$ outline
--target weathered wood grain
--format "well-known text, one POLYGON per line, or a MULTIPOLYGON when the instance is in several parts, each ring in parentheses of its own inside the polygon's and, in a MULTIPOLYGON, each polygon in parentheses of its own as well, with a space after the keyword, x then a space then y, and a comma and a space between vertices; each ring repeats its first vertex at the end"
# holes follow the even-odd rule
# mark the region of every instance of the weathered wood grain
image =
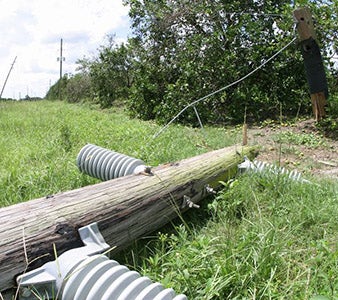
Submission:
POLYGON ((112 246, 116 246, 117 251, 128 245, 134 240, 151 232, 166 224, 180 213, 184 195, 189 196, 193 202, 197 202, 207 195, 205 186, 209 185, 214 188, 219 188, 219 181, 233 176, 237 169, 237 164, 241 162, 244 154, 251 158, 255 155, 255 148, 251 147, 232 146, 180 161, 170 165, 161 166, 153 169, 153 176, 135 175, 128 176, 43 198, 33 200, 0 209, 0 291, 11 288, 15 285, 15 276, 25 271, 27 266, 26 257, 30 263, 29 269, 35 268, 50 260, 54 260, 53 249, 54 242, 59 255, 69 249, 82 245, 77 232, 78 228, 94 222, 98 223, 101 232, 107 243, 112 246))

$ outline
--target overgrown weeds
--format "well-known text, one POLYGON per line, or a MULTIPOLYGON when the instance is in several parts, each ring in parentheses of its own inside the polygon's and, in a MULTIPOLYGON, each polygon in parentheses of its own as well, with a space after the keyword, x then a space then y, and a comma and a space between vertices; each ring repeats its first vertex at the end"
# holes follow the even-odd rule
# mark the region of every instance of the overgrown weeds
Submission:
MULTIPOLYGON (((119 255, 118 261, 167 286, 172 286, 178 293, 184 293, 191 299, 338 299, 338 241, 337 237, 338 219, 338 186, 336 181, 310 179, 315 184, 305 184, 272 176, 263 176, 259 174, 245 174, 224 184, 224 190, 214 197, 202 202, 200 209, 188 211, 176 222, 152 236, 136 242, 133 247, 119 255)), ((100 111, 59 102, 43 102, 36 103, 6 103, 0 109, 0 149, 1 153, 0 196, 2 206, 98 182, 88 176, 80 174, 75 165, 75 159, 78 152, 87 142, 140 158, 152 165, 173 161, 240 142, 240 129, 205 128, 205 135, 198 129, 176 126, 172 126, 155 140, 151 137, 160 129, 156 124, 130 119, 120 111, 100 111)), ((303 134, 287 134, 280 137, 279 143, 296 143, 315 148, 322 140, 303 134)))
POLYGON ((179 125, 171 127, 154 140, 153 136, 161 128, 153 123, 131 119, 121 110, 100 110, 88 107, 56 101, 40 101, 38 102, 7 102, 1 104, 0 117, 0 151, 1 155, 0 170, 0 206, 4 206, 77 188, 98 182, 98 180, 82 174, 78 171, 75 161, 78 153, 83 146, 90 143, 144 160, 148 165, 156 166, 162 163, 175 161, 215 149, 231 145, 240 141, 240 129, 231 129, 204 127, 204 135, 200 129, 184 127, 179 125))
POLYGON ((308 299, 320 295, 333 299, 338 295, 337 241, 336 230, 338 223, 336 216, 338 212, 337 184, 333 182, 322 182, 318 184, 304 184, 293 181, 282 181, 272 177, 267 178, 258 174, 242 176, 231 182, 225 184, 225 189, 216 198, 203 208, 205 214, 210 216, 208 223, 196 228, 197 222, 193 222, 193 229, 183 225, 176 225, 174 233, 158 232, 158 238, 140 249, 134 251, 134 267, 145 274, 168 285, 173 285, 174 289, 186 293, 189 298, 200 299, 308 299))

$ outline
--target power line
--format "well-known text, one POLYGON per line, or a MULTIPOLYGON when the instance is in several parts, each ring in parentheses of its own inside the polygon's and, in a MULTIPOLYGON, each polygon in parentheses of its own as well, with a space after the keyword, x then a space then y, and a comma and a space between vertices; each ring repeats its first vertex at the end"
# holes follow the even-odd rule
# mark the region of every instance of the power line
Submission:
POLYGON ((252 75, 272 60, 293 43, 295 42, 297 38, 295 37, 285 46, 283 47, 277 52, 255 69, 244 76, 228 85, 209 94, 205 96, 194 101, 186 106, 173 118, 163 127, 153 136, 154 140, 156 138, 172 123, 187 109, 190 107, 194 106, 198 103, 230 87, 239 83, 252 75))
POLYGON ((286 15, 282 14, 268 13, 250 12, 225 12, 224 15, 236 16, 247 15, 263 17, 286 17, 286 15))

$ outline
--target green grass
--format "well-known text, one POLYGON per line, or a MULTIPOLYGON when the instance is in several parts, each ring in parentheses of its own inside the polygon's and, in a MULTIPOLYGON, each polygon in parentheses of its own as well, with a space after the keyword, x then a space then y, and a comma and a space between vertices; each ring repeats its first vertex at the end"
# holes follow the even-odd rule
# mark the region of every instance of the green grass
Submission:
POLYGON ((325 146, 325 143, 322 136, 318 134, 312 133, 296 133, 289 131, 283 131, 285 132, 278 133, 275 138, 277 143, 281 143, 306 146, 310 148, 317 148, 321 146, 325 146))
POLYGON ((226 185, 225 189, 198 212, 185 218, 194 220, 181 225, 174 225, 172 231, 165 230, 147 243, 136 244, 130 250, 132 254, 125 255, 124 262, 155 280, 160 281, 187 295, 191 299, 338 299, 338 238, 337 234, 338 222, 338 188, 337 183, 323 181, 318 185, 303 184, 271 177, 266 178, 258 175, 245 175, 226 185))
POLYGON ((80 174, 75 163, 77 155, 81 148, 88 143, 94 144, 144 160, 148 165, 155 166, 164 163, 196 155, 210 150, 224 147, 240 141, 240 130, 234 129, 228 130, 221 128, 205 128, 204 133, 199 129, 190 128, 177 125, 171 127, 154 140, 153 135, 162 128, 154 123, 131 119, 121 110, 98 110, 87 107, 59 102, 40 101, 38 102, 0 102, 0 151, 1 155, 0 166, 0 206, 4 206, 95 183, 99 181, 86 175, 80 174))
MULTIPOLYGON (((193 209, 186 213, 181 218, 150 236, 135 242, 133 246, 113 258, 144 275, 196 300, 218 299, 338 299, 338 181, 311 179, 315 184, 303 184, 271 176, 266 177, 258 174, 245 174, 224 185, 224 190, 203 202, 200 209, 193 209)), ((92 143, 139 158, 154 166, 164 162, 173 161, 240 142, 241 129, 204 128, 206 131, 174 125, 154 140, 152 136, 161 129, 157 124, 130 119, 120 110, 99 110, 58 102, 0 102, 0 151, 1 155, 0 200, 3 206, 94 183, 99 181, 79 173, 75 163, 77 153, 87 143, 92 143)), ((303 143, 310 147, 316 147, 318 140, 313 146, 307 136, 291 136, 282 136, 284 143, 303 143)))

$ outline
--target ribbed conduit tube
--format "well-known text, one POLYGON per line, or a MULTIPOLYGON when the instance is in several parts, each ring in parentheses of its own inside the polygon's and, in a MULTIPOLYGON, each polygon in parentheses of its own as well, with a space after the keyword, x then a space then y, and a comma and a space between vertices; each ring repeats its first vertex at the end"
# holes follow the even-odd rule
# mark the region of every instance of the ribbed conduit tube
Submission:
POLYGON ((77 165, 80 171, 87 174, 91 176, 105 181, 124 176, 128 175, 133 174, 136 169, 142 170, 146 168, 143 161, 129 156, 106 149, 92 144, 86 144, 80 151, 77 157, 77 165))
POLYGON ((138 272, 129 270, 126 266, 121 265, 113 260, 109 260, 105 255, 95 255, 81 262, 77 268, 69 275, 62 292, 62 300, 151 300, 187 300, 186 296, 182 294, 176 296, 174 290, 170 288, 165 289, 160 283, 154 283, 147 277, 141 277, 138 272))
POLYGON ((264 172, 273 174, 277 175, 281 175, 285 178, 304 183, 309 183, 311 182, 303 178, 302 177, 301 173, 300 173, 296 170, 292 170, 292 171, 285 169, 287 168, 277 166, 269 163, 256 160, 255 159, 252 163, 247 157, 244 157, 245 161, 242 163, 238 165, 238 167, 241 172, 245 171, 249 171, 251 170, 255 172, 264 173, 264 172))

